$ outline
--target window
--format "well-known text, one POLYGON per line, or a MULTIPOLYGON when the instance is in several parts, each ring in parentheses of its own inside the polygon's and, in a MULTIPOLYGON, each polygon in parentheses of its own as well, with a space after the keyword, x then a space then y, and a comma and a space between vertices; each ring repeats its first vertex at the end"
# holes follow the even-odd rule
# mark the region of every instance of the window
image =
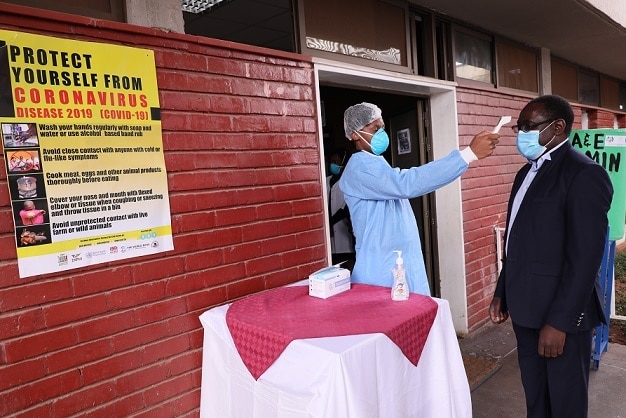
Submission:
POLYGON ((303 50, 308 49, 312 55, 316 51, 337 54, 408 67, 407 46, 407 20, 408 6, 399 7, 385 2, 374 0, 346 0, 342 1, 328 0, 301 0, 304 22, 303 50))
POLYGON ((537 52, 529 48, 514 45, 511 43, 499 41, 496 45, 497 57, 497 69, 498 77, 497 82, 499 86, 521 90, 534 92, 538 92, 538 59, 537 52))
POLYGON ((580 102, 583 103, 598 106, 600 101, 599 74, 584 70, 579 70, 578 77, 578 97, 580 102))
POLYGON ((455 30, 454 35, 454 52, 456 77, 476 81, 493 84, 493 75, 492 44, 488 37, 470 34, 464 31, 459 30, 455 30))
POLYGON ((619 109, 619 100, 620 86, 618 81, 614 79, 604 76, 600 76, 600 92, 601 106, 605 108, 612 109, 619 109))
POLYGON ((561 60, 551 57, 551 74, 552 92, 569 100, 574 101, 578 101, 578 93, 577 68, 576 66, 561 60))

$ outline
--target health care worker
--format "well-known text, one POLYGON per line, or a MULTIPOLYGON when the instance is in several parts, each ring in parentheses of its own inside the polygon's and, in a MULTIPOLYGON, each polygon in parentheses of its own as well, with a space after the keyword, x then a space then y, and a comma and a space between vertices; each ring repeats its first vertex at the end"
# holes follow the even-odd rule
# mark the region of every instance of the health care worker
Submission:
POLYGON ((392 271, 397 255, 393 250, 401 250, 406 270, 406 279, 411 292, 431 296, 424 263, 416 220, 408 199, 427 194, 453 181, 467 169, 470 162, 492 155, 500 135, 483 131, 475 136, 468 147, 461 151, 455 150, 445 157, 418 167, 407 169, 392 168, 381 154, 389 147, 389 139, 384 129, 381 109, 373 104, 364 102, 350 107, 344 112, 344 128, 346 137, 354 142, 357 152, 350 159, 340 180, 340 187, 350 211, 355 238, 356 262, 351 275, 352 282, 391 287, 393 282, 392 271))

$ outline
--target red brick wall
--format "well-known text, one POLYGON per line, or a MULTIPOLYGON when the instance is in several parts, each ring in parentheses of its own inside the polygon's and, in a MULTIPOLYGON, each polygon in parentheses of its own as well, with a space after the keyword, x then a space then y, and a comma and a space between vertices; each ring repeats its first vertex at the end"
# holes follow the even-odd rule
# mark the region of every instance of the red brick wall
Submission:
POLYGON ((0 165, 0 416, 62 417, 82 412, 101 417, 144 416, 196 416, 199 409, 202 331, 198 316, 209 308, 244 295, 299 280, 325 264, 326 252, 312 64, 299 56, 195 37, 0 4, 0 28, 91 41, 154 49, 161 103, 163 136, 175 248, 172 252, 27 279, 18 278, 12 217, 4 164, 0 165))
MULTIPOLYGON (((466 270, 468 321, 470 333, 489 323, 488 308, 497 280, 497 267, 495 227, 505 227, 509 195, 516 172, 525 164, 526 160, 518 154, 515 142, 515 135, 509 127, 515 123, 521 110, 534 96, 505 94, 491 90, 482 90, 460 87, 457 92, 460 145, 468 145, 474 134, 485 127, 494 126, 502 115, 512 115, 512 122, 502 129, 500 142, 493 156, 475 163, 462 177, 463 218, 466 261, 466 270)), ((588 115, 589 129, 613 127, 614 113, 609 111, 585 109, 588 115)), ((574 129, 581 129, 583 107, 572 103, 575 115, 574 129)), ((617 115, 618 120, 624 121, 624 115, 617 115)))

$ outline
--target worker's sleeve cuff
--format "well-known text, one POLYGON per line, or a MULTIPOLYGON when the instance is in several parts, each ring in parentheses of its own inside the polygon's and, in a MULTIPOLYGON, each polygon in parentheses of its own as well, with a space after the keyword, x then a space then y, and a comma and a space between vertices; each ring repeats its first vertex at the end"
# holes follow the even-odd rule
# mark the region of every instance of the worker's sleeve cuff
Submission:
POLYGON ((465 160, 468 165, 472 162, 478 160, 478 158, 474 153, 469 146, 464 149, 460 151, 461 157, 465 160))

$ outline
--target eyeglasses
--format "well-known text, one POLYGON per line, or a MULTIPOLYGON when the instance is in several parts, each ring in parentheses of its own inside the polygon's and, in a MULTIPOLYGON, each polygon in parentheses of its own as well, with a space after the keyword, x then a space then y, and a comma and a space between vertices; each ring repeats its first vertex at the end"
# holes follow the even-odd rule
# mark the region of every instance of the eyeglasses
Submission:
POLYGON ((550 123, 557 119, 548 119, 550 120, 546 120, 539 122, 526 124, 526 123, 520 125, 518 124, 511 127, 514 133, 518 133, 518 131, 528 132, 541 125, 550 122, 550 123))

